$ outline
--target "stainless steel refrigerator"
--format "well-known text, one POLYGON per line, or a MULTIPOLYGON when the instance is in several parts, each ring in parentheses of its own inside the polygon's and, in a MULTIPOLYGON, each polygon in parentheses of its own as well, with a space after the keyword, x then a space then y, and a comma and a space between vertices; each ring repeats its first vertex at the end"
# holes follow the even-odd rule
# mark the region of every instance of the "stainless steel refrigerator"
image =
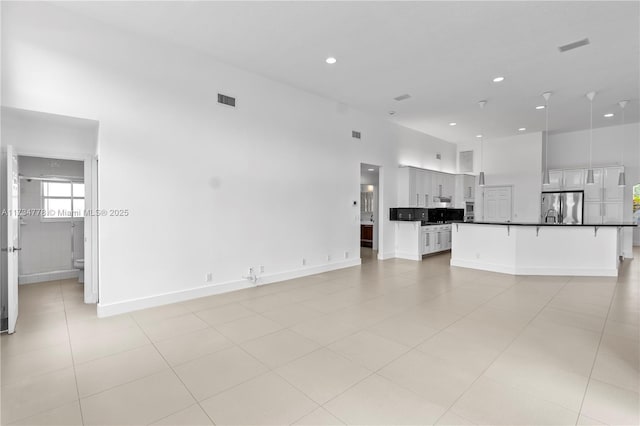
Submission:
POLYGON ((544 223, 567 224, 583 224, 583 205, 584 191, 562 191, 560 192, 542 192, 541 197, 542 204, 541 213, 541 221, 544 223))

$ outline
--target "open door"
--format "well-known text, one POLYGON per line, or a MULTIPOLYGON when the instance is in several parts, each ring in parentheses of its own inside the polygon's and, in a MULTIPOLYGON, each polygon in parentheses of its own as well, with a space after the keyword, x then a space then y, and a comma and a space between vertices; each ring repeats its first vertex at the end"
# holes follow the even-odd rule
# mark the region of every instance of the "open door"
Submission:
POLYGON ((17 155, 15 154, 12 146, 7 146, 7 242, 7 263, 8 283, 7 302, 8 324, 8 333, 14 333, 15 331, 18 314, 18 254, 21 249, 19 246, 19 238, 18 234, 19 230, 19 208, 18 204, 19 198, 19 184, 17 155))

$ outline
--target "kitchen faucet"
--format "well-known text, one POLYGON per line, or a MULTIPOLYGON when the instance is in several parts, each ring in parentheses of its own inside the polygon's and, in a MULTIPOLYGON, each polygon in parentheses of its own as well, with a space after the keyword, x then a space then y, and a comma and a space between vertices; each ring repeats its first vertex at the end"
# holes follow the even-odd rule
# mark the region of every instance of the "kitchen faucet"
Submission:
POLYGON ((558 223, 558 219, 557 212, 555 209, 549 209, 546 214, 545 217, 545 223, 548 223, 550 217, 553 221, 553 223, 558 223))

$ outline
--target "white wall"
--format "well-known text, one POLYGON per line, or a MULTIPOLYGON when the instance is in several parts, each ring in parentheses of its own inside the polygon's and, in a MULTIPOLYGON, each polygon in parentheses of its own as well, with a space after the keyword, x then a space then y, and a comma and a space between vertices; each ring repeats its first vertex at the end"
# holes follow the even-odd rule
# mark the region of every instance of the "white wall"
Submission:
POLYGON ((359 163, 381 164, 379 195, 385 200, 380 241, 382 257, 394 252, 394 231, 388 220, 388 210, 396 200, 396 170, 400 163, 455 172, 456 146, 338 105, 333 102, 218 62, 198 53, 157 43, 81 18, 49 4, 3 4, 3 101, 10 106, 100 120, 100 207, 129 209, 130 216, 100 218, 100 312, 109 313, 203 294, 208 286, 239 282, 250 266, 265 265, 265 274, 277 277, 289 272, 303 270, 302 258, 307 259, 307 271, 343 260, 347 250, 352 260, 359 251, 359 204, 359 163), (218 91, 237 97, 237 109, 215 104, 218 91), (351 139, 351 130, 362 131, 362 140, 351 139), (205 283, 205 273, 212 271, 215 283, 205 283), (434 160, 438 151, 444 159, 434 160))
MULTIPOLYGON (((542 146, 542 133, 531 133, 505 138, 484 140, 483 167, 487 186, 506 185, 513 185, 513 209, 512 222, 538 222, 540 215, 541 170, 542 146)), ((481 188, 476 191, 476 204, 475 220, 483 220, 483 196, 481 188)), ((480 173, 480 148, 479 144, 467 147, 461 144, 461 150, 475 148, 474 159, 475 168, 473 172, 480 173)))
MULTIPOLYGON (((25 276, 35 274, 42 274, 47 272, 68 270, 72 270, 72 221, 43 221, 41 216, 35 215, 26 215, 21 218, 20 233, 20 243, 22 249, 19 256, 19 273, 22 282, 30 282, 25 276)), ((49 159, 38 157, 19 156, 18 165, 20 174, 28 177, 55 176, 76 177, 82 179, 84 174, 84 164, 80 161, 49 159)), ((41 181, 21 179, 20 184, 20 209, 41 209, 41 181)), ((83 219, 79 219, 74 222, 74 254, 77 259, 83 258, 84 232, 83 219)), ((42 281, 47 281, 47 277, 41 277, 42 281)))

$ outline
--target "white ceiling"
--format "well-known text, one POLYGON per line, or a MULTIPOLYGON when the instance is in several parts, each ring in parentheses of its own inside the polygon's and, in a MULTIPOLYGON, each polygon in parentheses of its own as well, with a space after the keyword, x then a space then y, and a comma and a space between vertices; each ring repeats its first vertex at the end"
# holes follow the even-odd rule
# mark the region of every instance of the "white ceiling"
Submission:
POLYGON ((598 127, 620 123, 617 102, 623 99, 632 99, 626 110, 627 122, 639 121, 640 37, 640 8, 638 2, 590 1, 586 2, 452 2, 65 2, 60 5, 117 27, 206 52, 219 60, 366 111, 452 142, 471 142, 480 131, 488 138, 514 135, 519 127, 527 127, 527 132, 544 130, 544 112, 533 108, 543 102, 541 93, 552 90, 550 127, 553 132, 589 128, 589 106, 584 94, 592 90, 599 92, 594 101, 594 125, 598 127), (557 47, 586 37, 590 39, 591 45, 561 54, 557 47), (332 66, 323 62, 327 56, 335 56, 339 61, 332 66), (398 103, 392 98, 407 93, 412 98, 398 103), (489 101, 482 113, 477 102, 483 98, 489 101), (505 81, 498 84, 491 81, 494 76, 505 76, 505 81), (605 112, 616 112, 614 119, 604 119, 605 112), (447 125, 451 120, 459 124, 454 127, 447 125))

